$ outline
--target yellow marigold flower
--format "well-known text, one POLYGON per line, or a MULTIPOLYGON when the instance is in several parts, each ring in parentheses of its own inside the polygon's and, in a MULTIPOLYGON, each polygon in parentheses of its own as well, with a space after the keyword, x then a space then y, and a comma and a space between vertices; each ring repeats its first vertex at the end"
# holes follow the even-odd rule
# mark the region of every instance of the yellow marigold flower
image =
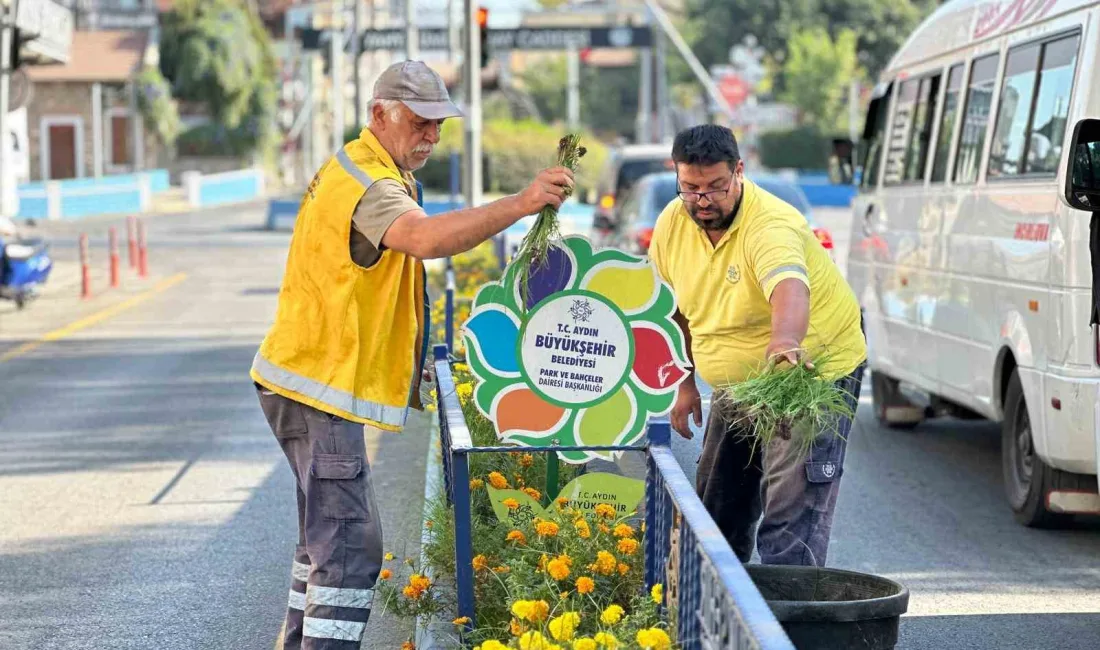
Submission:
POLYGON ((552 646, 550 642, 538 631, 531 631, 524 634, 520 639, 520 650, 551 650, 552 646))
POLYGON ((547 573, 554 579, 560 581, 566 579, 570 573, 567 563, 560 558, 555 559, 550 561, 547 566, 547 573))
POLYGON ((498 472, 492 472, 488 475, 488 479, 491 486, 497 489, 505 489, 509 487, 508 481, 503 475, 498 472))
POLYGON ((617 547, 620 553, 627 555, 633 555, 637 550, 639 545, 636 540, 629 538, 619 539, 617 547))
POLYGON ((536 531, 539 536, 544 537, 552 537, 557 536, 559 529, 557 523, 544 521, 545 522, 539 522, 536 526, 536 531))
POLYGON ((470 623, 470 618, 465 616, 453 619, 453 625, 466 625, 470 623))
POLYGON ((526 543, 526 537, 521 531, 517 530, 513 530, 508 533, 506 537, 506 541, 511 542, 515 542, 518 544, 522 545, 526 543))
POLYGON ((392 552, 389 552, 384 555, 384 560, 387 561, 392 561, 396 558, 392 552))
POLYGON ((502 501, 502 505, 503 505, 510 510, 515 510, 519 508, 519 503, 516 499, 512 498, 507 498, 502 501))
POLYGON ((630 570, 630 566, 624 563, 619 563, 617 568, 621 576, 625 576, 630 570))
POLYGON ((597 516, 610 519, 615 517, 615 508, 609 504, 601 503, 596 506, 595 511, 597 516))
POLYGON ((475 479, 470 480, 469 486, 471 491, 479 489, 484 486, 484 481, 480 479, 475 479))
POLYGON ((532 454, 523 454, 520 459, 520 465, 525 468, 528 468, 532 466, 534 461, 532 454))
POLYGON ((585 594, 592 593, 595 588, 595 583, 590 577, 579 577, 575 583, 579 594, 585 594))
POLYGON ((488 560, 484 554, 479 554, 473 558, 472 563, 473 569, 476 571, 481 571, 489 568, 489 564, 488 560))
POLYGON ((589 566, 590 570, 597 572, 603 575, 609 575, 615 571, 616 567, 616 558, 610 553, 602 550, 598 552, 596 562, 589 566))
POLYGON ((582 519, 577 519, 574 523, 575 528, 579 536, 584 539, 587 539, 591 537, 591 530, 586 520, 582 519))
POLYGON ((626 524, 618 524, 613 530, 613 536, 620 538, 633 538, 635 532, 633 528, 626 524))
POLYGON ((512 614, 522 620, 534 623, 539 623, 546 619, 549 614, 549 605, 544 601, 525 601, 521 600, 513 603, 511 610, 512 614))
POLYGON ((498 566, 493 569, 494 572, 500 574, 508 573, 510 570, 510 568, 502 565, 503 566, 498 566))
POLYGON ((456 394, 460 400, 465 401, 471 397, 474 389, 472 383, 463 383, 456 386, 456 394))
POLYGON ((528 487, 521 490, 533 499, 537 501, 541 499, 541 493, 535 488, 528 487))
POLYGON ((671 642, 670 638, 666 632, 658 628, 650 628, 648 629, 639 631, 636 638, 639 645, 646 650, 668 650, 671 646, 671 642))
POLYGON ((422 594, 411 586, 405 586, 402 592, 406 597, 412 600, 417 600, 422 594))
POLYGON ((606 632, 600 632, 595 635, 594 639, 600 646, 609 650, 614 650, 619 647, 620 643, 614 635, 606 632))
POLYGON ((592 638, 583 637, 573 641, 573 650, 597 650, 597 644, 592 638))
POLYGON ((508 650, 508 646, 496 640, 487 640, 482 644, 474 650, 508 650))
POLYGON ((569 641, 573 639, 576 629, 579 625, 580 621, 580 615, 576 612, 566 612, 560 616, 550 620, 548 624, 548 628, 551 635, 555 640, 564 641, 569 641))
POLYGON ((410 584, 415 587, 421 589, 427 589, 432 584, 430 579, 419 574, 413 574, 410 578, 410 584))
POLYGON ((624 613, 624 611, 622 607, 616 604, 612 604, 603 611, 600 618, 601 622, 605 625, 613 625, 618 623, 621 619, 624 613))
POLYGON ((513 618, 510 623, 510 631, 513 636, 519 636, 524 633, 527 629, 526 625, 521 622, 515 618, 513 618))
POLYGON ((661 604, 663 597, 663 585, 660 583, 658 583, 653 585, 651 589, 651 597, 654 603, 661 604))
POLYGON ((389 580, 392 576, 392 572, 388 569, 382 569, 379 575, 380 580, 389 580))
POLYGON ((565 497, 558 497, 556 500, 556 504, 560 507, 565 507, 569 502, 569 500, 565 497))
POLYGON ((456 372, 468 372, 469 368, 466 364, 460 363, 455 363, 452 369, 456 372))

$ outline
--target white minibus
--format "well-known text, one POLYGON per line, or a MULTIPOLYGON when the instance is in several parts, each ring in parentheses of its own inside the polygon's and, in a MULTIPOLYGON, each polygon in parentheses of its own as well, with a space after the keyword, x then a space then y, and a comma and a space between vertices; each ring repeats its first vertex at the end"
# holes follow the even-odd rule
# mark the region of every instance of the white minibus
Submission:
POLYGON ((1095 293, 1100 286, 1100 159, 1100 0, 953 0, 944 4, 909 37, 878 80, 854 161, 859 192, 854 202, 848 278, 864 309, 875 417, 890 428, 912 428, 928 417, 945 415, 991 419, 1002 424, 1002 462, 1006 500, 1022 525, 1051 527, 1065 524, 1077 513, 1100 513, 1097 479, 1100 450, 1100 344, 1095 293))

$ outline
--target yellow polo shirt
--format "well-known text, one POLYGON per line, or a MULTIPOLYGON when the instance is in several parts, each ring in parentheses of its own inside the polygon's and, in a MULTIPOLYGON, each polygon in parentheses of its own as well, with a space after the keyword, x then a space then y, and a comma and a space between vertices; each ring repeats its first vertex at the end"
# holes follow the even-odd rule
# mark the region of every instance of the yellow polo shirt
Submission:
POLYGON ((824 351, 832 357, 819 368, 825 376, 835 380, 855 370, 866 359, 866 346, 861 327, 858 301, 838 268, 816 238, 806 220, 796 209, 745 179, 743 204, 733 225, 715 246, 691 219, 680 198, 673 199, 658 218, 648 254, 657 271, 674 291, 679 309, 689 322, 696 373, 713 388, 741 381, 766 363, 765 355, 771 336, 771 294, 780 282, 791 277, 805 283, 810 289, 810 324, 803 345, 812 360, 824 351))

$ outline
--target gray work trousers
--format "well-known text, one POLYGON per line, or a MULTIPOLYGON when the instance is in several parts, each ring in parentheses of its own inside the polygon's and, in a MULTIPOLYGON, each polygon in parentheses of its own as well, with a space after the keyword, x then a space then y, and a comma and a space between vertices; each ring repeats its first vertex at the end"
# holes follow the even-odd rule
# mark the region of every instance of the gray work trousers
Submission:
MULTIPOLYGON (((741 561, 751 560, 755 541, 759 548, 761 563, 825 567, 833 517, 843 471, 847 442, 852 426, 850 418, 840 418, 835 433, 831 430, 816 440, 808 456, 800 456, 796 444, 777 438, 769 446, 752 449, 752 443, 739 426, 727 422, 712 408, 704 435, 703 448, 697 471, 696 487, 700 498, 741 561)), ((864 367, 860 367, 837 383, 846 393, 848 405, 854 410, 858 403, 864 367)))
POLYGON ((296 479, 299 534, 293 565, 283 649, 288 650, 358 650, 371 609, 376 579, 381 570, 383 558, 382 533, 365 450, 364 427, 265 390, 257 385, 261 407, 277 440, 286 455, 296 479))

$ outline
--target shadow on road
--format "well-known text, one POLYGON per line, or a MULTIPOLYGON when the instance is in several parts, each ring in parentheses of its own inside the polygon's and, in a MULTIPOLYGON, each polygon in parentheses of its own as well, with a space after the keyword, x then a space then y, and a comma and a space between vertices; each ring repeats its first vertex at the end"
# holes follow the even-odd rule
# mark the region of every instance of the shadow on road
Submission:
POLYGON ((967 650, 971 649, 992 650, 1034 650, 1042 648, 1057 648, 1061 650, 1095 650, 1100 638, 1100 614, 1005 614, 1001 615, 978 615, 907 617, 902 619, 897 650, 967 650))

